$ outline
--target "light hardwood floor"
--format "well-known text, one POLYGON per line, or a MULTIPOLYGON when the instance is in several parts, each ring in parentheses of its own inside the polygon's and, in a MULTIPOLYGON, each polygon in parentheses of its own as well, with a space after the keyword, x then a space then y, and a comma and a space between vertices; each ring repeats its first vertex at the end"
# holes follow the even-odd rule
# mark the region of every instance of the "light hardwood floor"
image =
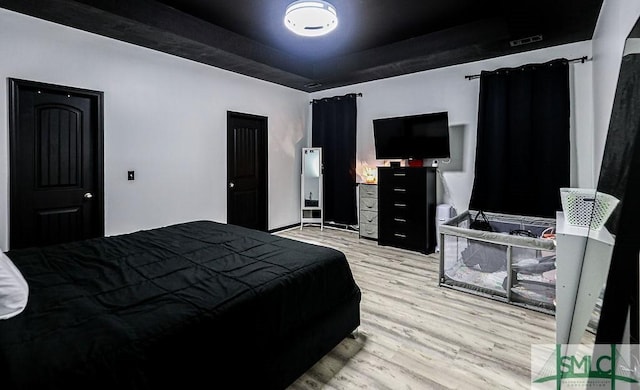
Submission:
POLYGON ((357 283, 362 290, 361 325, 356 339, 346 339, 289 387, 289 390, 316 389, 530 389, 530 344, 553 344, 555 340, 555 320, 553 316, 438 286, 439 257, 435 254, 427 255, 379 245, 374 241, 358 238, 358 233, 326 228, 305 227, 302 231, 298 228, 276 233, 282 236, 338 249, 345 253, 357 283))

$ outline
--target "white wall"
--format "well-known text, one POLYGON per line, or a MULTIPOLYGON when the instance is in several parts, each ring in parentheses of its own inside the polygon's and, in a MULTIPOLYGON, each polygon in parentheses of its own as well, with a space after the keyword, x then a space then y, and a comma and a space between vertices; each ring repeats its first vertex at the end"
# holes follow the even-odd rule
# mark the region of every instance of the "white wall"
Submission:
MULTIPOLYGON (((478 106, 479 80, 467 80, 464 76, 478 74, 483 70, 492 70, 503 67, 511 67, 530 63, 543 62, 562 57, 569 59, 585 56, 591 57, 591 45, 589 41, 581 42, 460 65, 323 91, 312 94, 312 98, 318 98, 360 92, 364 95, 357 100, 357 161, 372 166, 383 165, 384 161, 375 160, 372 119, 444 111, 448 111, 450 128, 463 137, 460 151, 452 152, 452 164, 460 166, 454 170, 441 163, 440 167, 450 193, 448 197, 440 181, 440 202, 452 203, 459 213, 467 209, 473 185, 478 106)), ((593 185, 591 177, 593 131, 591 62, 570 64, 572 112, 572 185, 587 187, 593 185)))
MULTIPOLYGON (((300 148, 306 144, 305 133, 308 111, 308 94, 103 37, 0 9, 0 79, 17 78, 103 91, 105 99, 105 226, 107 235, 115 234, 196 219, 226 220, 226 116, 228 110, 268 117, 269 137, 269 229, 299 222, 300 148), (136 181, 127 181, 127 170, 136 170, 136 181)), ((9 157, 7 81, 0 83, 0 229, 0 249, 8 251, 8 169, 9 157)))
MULTIPOLYGON (((473 182, 479 80, 468 81, 463 76, 497 68, 545 61, 559 57, 574 58, 593 54, 593 62, 572 65, 572 186, 595 187, 613 100, 624 40, 640 12, 638 0, 605 0, 593 41, 561 46, 324 91, 311 95, 168 55, 0 9, 0 78, 12 77, 105 91, 105 182, 106 234, 114 234, 198 218, 226 221, 226 111, 231 110, 269 117, 269 228, 276 228, 298 222, 300 148, 309 144, 306 135, 310 133, 310 99, 361 91, 364 96, 358 99, 358 162, 374 166, 384 162, 375 160, 371 120, 376 118, 423 113, 445 110, 449 112, 450 126, 463 136, 462 155, 453 157, 456 170, 440 164, 451 195, 443 194, 440 183, 440 201, 452 202, 460 212, 467 208, 473 182), (136 181, 126 181, 126 170, 136 170, 136 181)), ((0 250, 8 249, 8 123, 6 82, 0 84, 0 173, 0 250)))
POLYGON ((604 0, 593 37, 593 74, 594 108, 595 139, 594 146, 594 176, 597 180, 599 174, 615 93, 622 55, 626 38, 640 15, 640 0, 604 0))

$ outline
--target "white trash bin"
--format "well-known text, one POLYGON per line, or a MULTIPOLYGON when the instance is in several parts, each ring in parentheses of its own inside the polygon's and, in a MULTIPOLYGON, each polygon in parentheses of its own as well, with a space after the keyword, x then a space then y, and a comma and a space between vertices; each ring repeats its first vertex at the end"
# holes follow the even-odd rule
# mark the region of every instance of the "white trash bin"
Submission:
POLYGON ((435 251, 438 252, 440 251, 440 230, 439 226, 451 218, 455 216, 455 211, 451 205, 447 204, 441 204, 437 206, 436 213, 436 219, 435 223, 436 229, 436 246, 435 251))

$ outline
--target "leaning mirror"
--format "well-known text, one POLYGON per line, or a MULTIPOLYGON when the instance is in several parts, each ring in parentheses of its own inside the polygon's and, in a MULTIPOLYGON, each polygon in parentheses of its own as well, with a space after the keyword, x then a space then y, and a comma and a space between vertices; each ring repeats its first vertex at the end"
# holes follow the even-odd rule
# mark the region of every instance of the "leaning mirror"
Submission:
POLYGON ((320 224, 321 228, 323 227, 322 208, 322 148, 303 148, 302 153, 301 193, 301 228, 306 224, 320 224))
MULTIPOLYGON (((616 367, 611 367, 609 372, 638 375, 640 371, 640 312, 639 308, 640 296, 640 241, 638 237, 638 223, 640 216, 640 95, 640 21, 637 21, 625 43, 598 181, 595 189, 561 189, 563 211, 557 227, 556 342, 568 349, 582 347, 591 356, 615 356, 616 367)), ((586 387, 592 388, 592 377, 586 387)))
MULTIPOLYGON (((640 218, 640 111, 639 107, 640 95, 640 21, 637 21, 626 41, 609 125, 598 185, 598 191, 612 195, 621 201, 607 222, 606 227, 615 237, 610 266, 608 271, 604 292, 601 298, 601 309, 597 323, 596 343, 601 344, 623 343, 636 344, 640 343, 639 316, 639 261, 638 218, 640 218)), ((587 245, 585 256, 596 248, 587 245)))

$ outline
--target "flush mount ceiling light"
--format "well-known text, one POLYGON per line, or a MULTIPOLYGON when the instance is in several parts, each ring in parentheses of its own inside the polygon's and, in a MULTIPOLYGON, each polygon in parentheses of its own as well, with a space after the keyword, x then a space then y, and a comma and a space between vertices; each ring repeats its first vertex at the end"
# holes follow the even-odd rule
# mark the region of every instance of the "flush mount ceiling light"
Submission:
POLYGON ((338 24, 338 20, 336 11, 334 7, 326 1, 318 0, 300 0, 292 3, 287 7, 284 19, 285 26, 298 35, 311 37, 324 35, 334 30, 338 24))

